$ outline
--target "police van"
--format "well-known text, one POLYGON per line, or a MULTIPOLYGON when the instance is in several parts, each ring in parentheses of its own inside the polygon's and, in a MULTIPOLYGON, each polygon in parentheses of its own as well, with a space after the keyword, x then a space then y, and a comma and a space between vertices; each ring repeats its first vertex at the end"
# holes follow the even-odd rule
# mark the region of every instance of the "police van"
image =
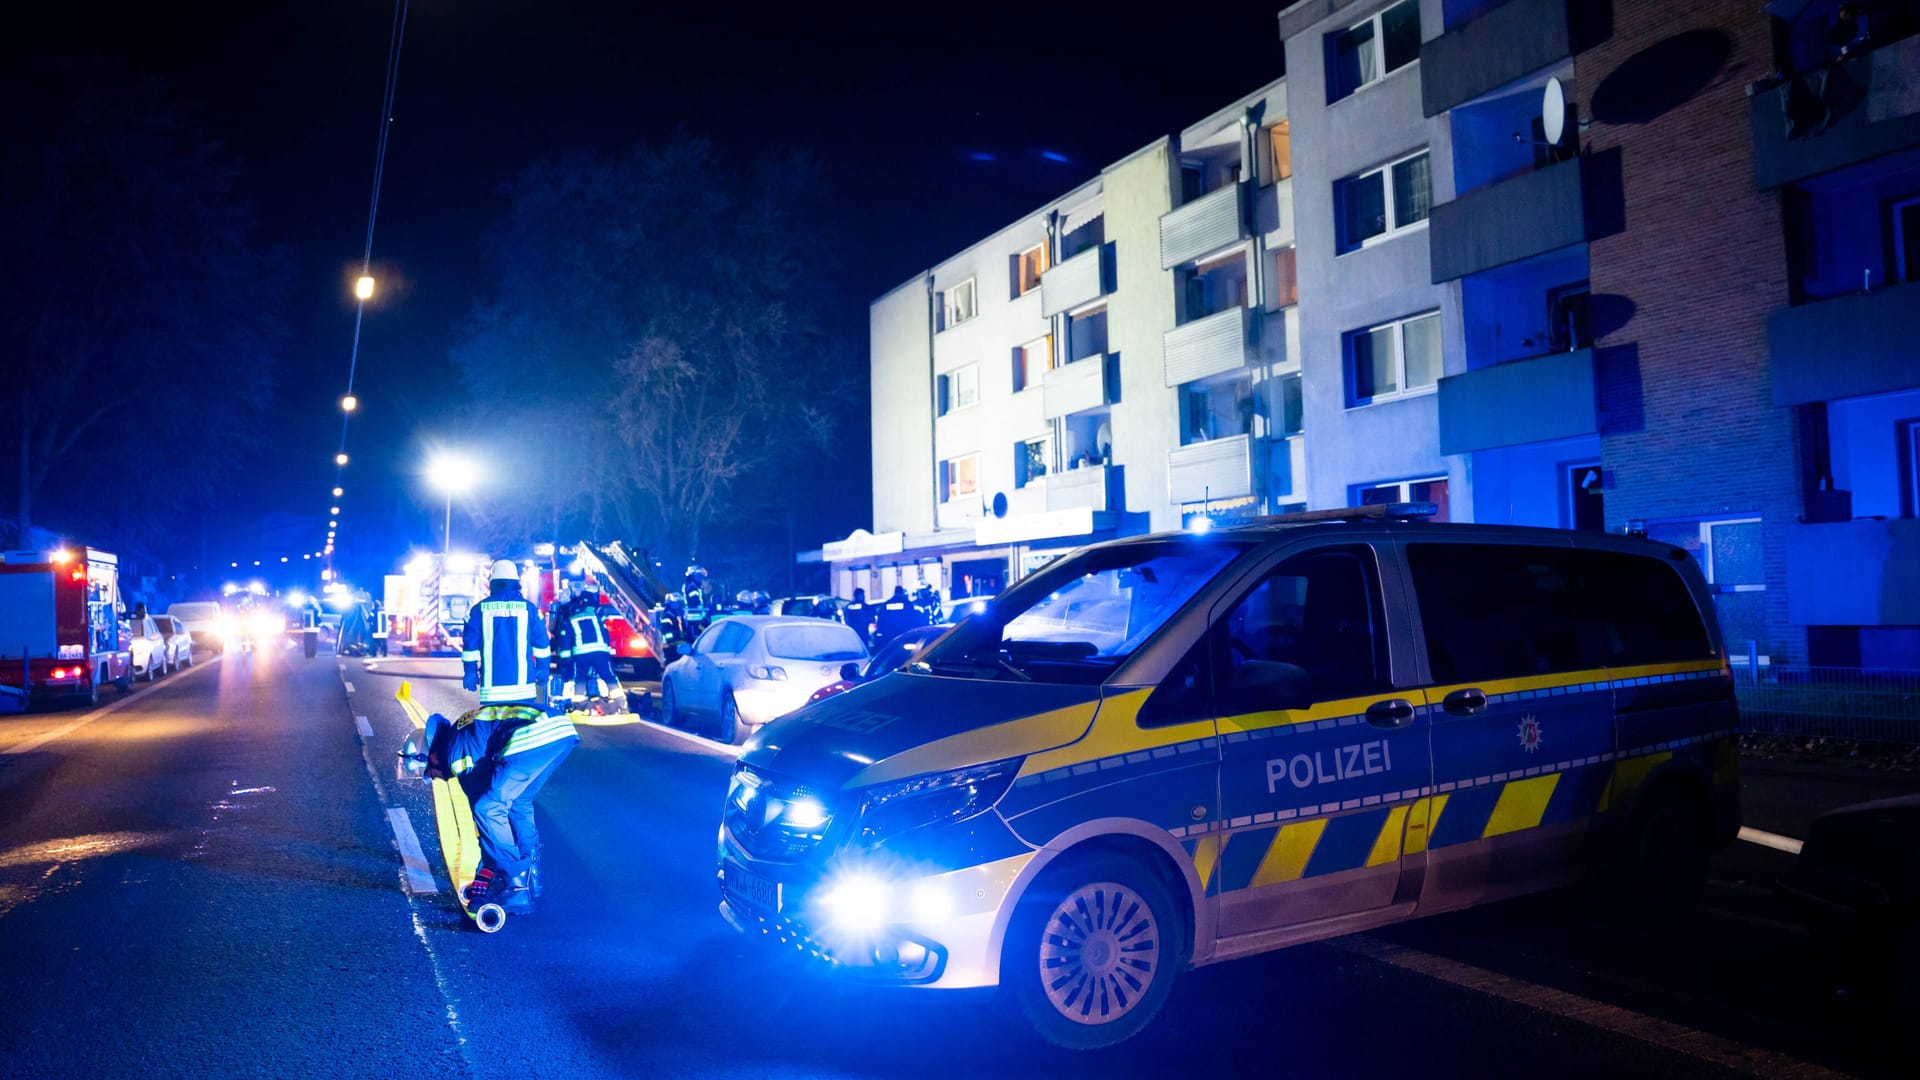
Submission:
POLYGON ((808 707, 756 733, 739 761, 724 808, 719 847, 721 911, 736 927, 793 945, 851 975, 913 987, 998 987, 1045 1039, 1070 1047, 1108 1046, 1138 1032, 1163 1004, 1176 971, 1604 875, 1652 908, 1685 909, 1703 889, 1707 856, 1738 831, 1734 690, 1704 578, 1684 550, 1627 536, 1429 522, 1430 505, 1289 515, 1204 535, 1150 535, 1089 546, 1028 577, 887 676, 808 707))

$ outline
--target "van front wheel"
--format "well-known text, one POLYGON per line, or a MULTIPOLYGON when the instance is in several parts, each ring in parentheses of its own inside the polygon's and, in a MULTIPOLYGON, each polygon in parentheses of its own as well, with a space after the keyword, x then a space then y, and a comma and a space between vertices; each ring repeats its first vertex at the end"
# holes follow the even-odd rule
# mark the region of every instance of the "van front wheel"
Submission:
POLYGON ((1002 956, 1002 987, 1028 1023, 1047 1041, 1071 1049, 1091 1049, 1118 1044, 1145 1028, 1167 999, 1177 964, 1174 907, 1162 884, 1144 869, 1113 855, 1074 861, 1042 877, 1022 903, 1008 932, 1002 956))

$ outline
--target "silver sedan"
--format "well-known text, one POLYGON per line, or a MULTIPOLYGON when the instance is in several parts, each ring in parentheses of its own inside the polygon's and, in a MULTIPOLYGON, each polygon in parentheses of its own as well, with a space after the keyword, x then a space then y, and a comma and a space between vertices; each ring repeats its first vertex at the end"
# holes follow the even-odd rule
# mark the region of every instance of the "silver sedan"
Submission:
POLYGON ((661 716, 670 727, 710 718, 716 723, 718 738, 731 743, 743 743, 753 729, 803 706, 816 690, 839 679, 844 663, 866 659, 867 652, 857 633, 843 624, 804 616, 735 616, 716 621, 694 643, 690 652, 671 663, 662 675, 661 716))

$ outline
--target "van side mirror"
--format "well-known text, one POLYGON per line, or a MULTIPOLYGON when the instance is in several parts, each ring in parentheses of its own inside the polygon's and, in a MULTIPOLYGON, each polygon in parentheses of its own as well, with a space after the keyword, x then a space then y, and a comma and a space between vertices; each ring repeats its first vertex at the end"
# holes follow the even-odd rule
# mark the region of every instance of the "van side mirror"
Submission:
POLYGON ((850 661, 842 665, 839 673, 841 680, 851 682, 859 680, 860 674, 859 663, 850 661))
POLYGON ((1250 660, 1234 665, 1226 686, 1221 690, 1220 713, 1225 716, 1303 709, 1315 703, 1311 675, 1296 665, 1274 661, 1250 660))

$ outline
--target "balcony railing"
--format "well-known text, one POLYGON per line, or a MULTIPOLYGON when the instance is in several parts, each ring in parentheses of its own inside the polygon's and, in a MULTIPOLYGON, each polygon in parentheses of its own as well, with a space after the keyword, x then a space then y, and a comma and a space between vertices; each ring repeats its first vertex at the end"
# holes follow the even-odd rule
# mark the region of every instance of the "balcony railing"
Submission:
POLYGON ((1168 451, 1169 497, 1173 504, 1199 503, 1203 501, 1245 497, 1252 494, 1251 436, 1238 435, 1179 447, 1168 451))
POLYGON ((1867 293, 1842 296, 1775 310, 1768 318, 1774 405, 1794 405, 1920 387, 1920 335, 1916 335, 1914 313, 1920 310, 1920 282, 1909 282, 1867 293))
POLYGON ((1161 262, 1164 270, 1227 248, 1247 237, 1241 201, 1242 184, 1232 183, 1169 212, 1160 218, 1161 262))
POLYGON ((1041 276, 1042 314, 1049 318, 1089 303, 1110 291, 1105 271, 1107 247, 1103 244, 1089 249, 1052 267, 1041 276))
POLYGON ((1441 454, 1456 454, 1594 434, 1598 429, 1592 349, 1581 349, 1481 368, 1439 380, 1438 405, 1441 454))
POLYGON ((1046 509, 1052 512, 1085 507, 1099 514, 1121 507, 1121 466, 1085 466, 1053 473, 1047 477, 1046 496, 1046 509))
POLYGON ((1047 371, 1042 380, 1043 414, 1046 419, 1057 419, 1112 404, 1106 377, 1106 356, 1096 355, 1047 371))
POLYGON ((1569 16, 1569 0, 1511 0, 1419 47, 1423 113, 1431 117, 1527 76, 1573 55, 1575 32, 1569 16))
POLYGON ((1920 518, 1870 519, 1786 526, 1788 621, 1796 625, 1883 626, 1920 626, 1920 518))
POLYGON ((1250 315, 1245 307, 1233 307, 1174 328, 1165 333, 1163 343, 1165 385, 1172 387, 1241 368, 1247 365, 1250 315))
POLYGON ((1750 97, 1756 188, 1767 190, 1920 144, 1920 97, 1912 93, 1913 71, 1920 70, 1920 37, 1910 37, 1816 72, 1799 74, 1750 97))
POLYGON ((1436 285, 1590 239, 1585 159, 1572 159, 1503 180, 1432 207, 1429 229, 1432 279, 1436 285))

